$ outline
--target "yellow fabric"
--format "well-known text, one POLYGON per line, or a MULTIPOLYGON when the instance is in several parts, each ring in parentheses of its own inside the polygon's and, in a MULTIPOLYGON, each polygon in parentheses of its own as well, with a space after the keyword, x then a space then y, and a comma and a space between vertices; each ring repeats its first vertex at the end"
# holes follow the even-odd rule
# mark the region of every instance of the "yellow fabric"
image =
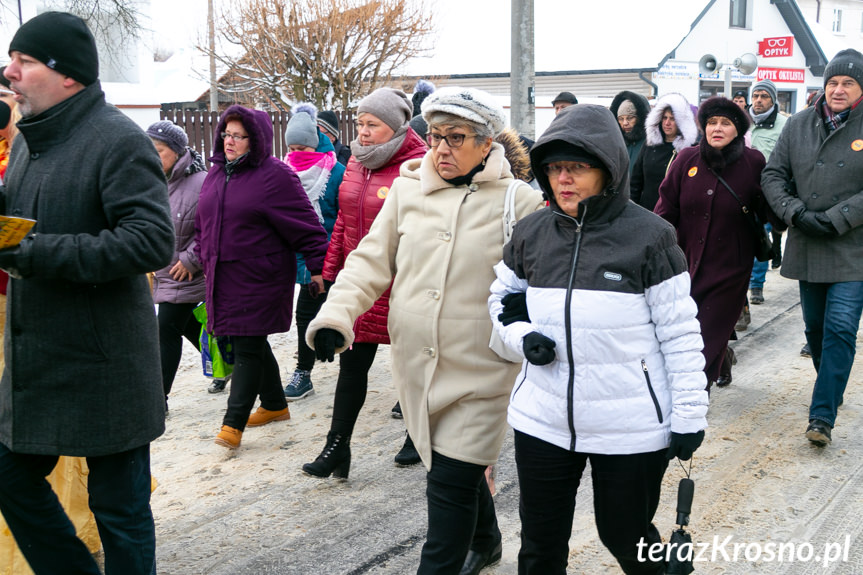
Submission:
MULTIPOLYGON (((85 458, 62 456, 51 474, 47 478, 70 519, 76 527, 77 535, 93 554, 100 549, 101 545, 94 517, 89 510, 87 484, 88 468, 85 458)), ((0 515, 0 575, 32 575, 32 571, 18 548, 4 519, 0 515)), ((6 311, 6 295, 0 295, 0 342, 2 342, 2 331, 5 325, 6 311)), ((2 344, 0 346, 0 374, 5 366, 2 344)))

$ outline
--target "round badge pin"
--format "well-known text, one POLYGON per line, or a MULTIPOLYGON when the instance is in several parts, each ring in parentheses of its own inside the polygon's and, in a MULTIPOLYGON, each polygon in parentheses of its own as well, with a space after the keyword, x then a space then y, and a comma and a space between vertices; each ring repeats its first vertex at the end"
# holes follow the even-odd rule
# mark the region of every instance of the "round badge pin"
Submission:
POLYGON ((389 188, 385 186, 380 188, 379 188, 377 192, 377 197, 380 199, 384 199, 388 196, 389 188))
POLYGON ((854 152, 859 151, 863 150, 863 139, 856 139, 858 140, 854 140, 851 144, 851 148, 854 152))
POLYGON ((693 177, 697 174, 698 170, 698 168, 697 167, 693 167, 689 169, 688 174, 689 177, 693 177))

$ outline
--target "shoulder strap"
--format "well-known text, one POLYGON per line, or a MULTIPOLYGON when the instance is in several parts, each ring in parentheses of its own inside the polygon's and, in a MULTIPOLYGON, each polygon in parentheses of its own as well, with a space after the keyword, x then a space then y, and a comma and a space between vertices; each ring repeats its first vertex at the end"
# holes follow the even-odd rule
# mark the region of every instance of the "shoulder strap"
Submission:
POLYGON ((513 179, 506 191, 502 221, 503 225, 504 244, 510 241, 514 227, 517 221, 515 207, 516 189, 525 182, 518 179, 513 179))
POLYGON ((749 213, 749 208, 744 204, 726 181, 722 178, 723 177, 712 170, 710 171, 717 177, 719 181, 731 194, 740 205, 744 213, 749 213))

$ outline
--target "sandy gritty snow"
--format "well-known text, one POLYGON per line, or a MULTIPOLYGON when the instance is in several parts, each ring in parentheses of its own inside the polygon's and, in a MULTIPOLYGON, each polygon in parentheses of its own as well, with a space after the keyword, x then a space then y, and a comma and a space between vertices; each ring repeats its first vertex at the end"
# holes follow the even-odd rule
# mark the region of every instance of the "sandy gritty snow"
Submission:
MULTIPOLYGON (((166 433, 152 445, 152 470, 159 484, 151 501, 156 519, 159 574, 406 574, 415 572, 426 526, 424 468, 397 468, 391 461, 404 439, 404 423, 389 416, 395 400, 389 368, 389 348, 382 346, 370 375, 370 390, 352 441, 353 461, 349 481, 305 477, 299 468, 319 453, 329 426, 338 364, 317 364, 313 373, 316 395, 291 404, 292 420, 246 430, 241 448, 233 453, 214 444, 228 394, 209 395, 195 355, 188 344, 172 395, 166 433)), ((863 361, 859 354, 829 448, 811 446, 803 437, 814 371, 810 360, 798 355, 804 341, 796 283, 769 272, 764 305, 752 306, 753 323, 734 345, 739 359, 732 386, 712 392, 708 434, 691 467, 696 490, 690 529, 696 542, 709 543, 732 537, 728 544, 696 565, 696 574, 815 574, 858 575, 863 573, 863 416, 863 361), (799 557, 805 558, 811 544, 811 561, 746 560, 767 544, 794 543, 799 557), (832 553, 840 558, 825 565, 825 548, 832 553), (735 562, 733 544, 742 544, 735 562)), ((570 547, 569 574, 621 573, 610 554, 601 545, 595 532, 589 476, 586 472, 578 497, 570 547)), ((504 559, 484 572, 490 575, 516 574, 519 542, 518 487, 510 433, 498 464, 496 504, 504 540, 504 559)), ((667 472, 656 523, 665 538, 674 527, 677 484, 684 472, 674 463, 667 472)), ((270 337, 284 377, 293 371, 296 336, 295 331, 270 337)))

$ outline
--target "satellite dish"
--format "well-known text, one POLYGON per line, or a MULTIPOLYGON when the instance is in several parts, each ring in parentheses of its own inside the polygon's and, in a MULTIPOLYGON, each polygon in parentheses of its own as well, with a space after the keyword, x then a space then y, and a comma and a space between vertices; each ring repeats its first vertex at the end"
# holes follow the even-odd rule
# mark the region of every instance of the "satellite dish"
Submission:
POLYGON ((748 75, 755 71, 758 65, 756 56, 751 53, 746 53, 735 59, 733 63, 736 68, 744 75, 748 75))
POLYGON ((699 61, 699 72, 702 74, 712 74, 716 72, 720 66, 716 59, 716 57, 711 54, 705 54, 699 61))

